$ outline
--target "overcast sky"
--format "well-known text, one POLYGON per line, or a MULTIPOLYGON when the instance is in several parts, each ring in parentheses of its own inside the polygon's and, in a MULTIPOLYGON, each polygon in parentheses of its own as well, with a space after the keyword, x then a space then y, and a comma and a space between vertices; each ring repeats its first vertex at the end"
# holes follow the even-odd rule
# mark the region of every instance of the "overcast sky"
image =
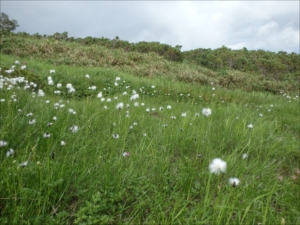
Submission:
POLYGON ((19 26, 16 32, 26 32, 32 34, 36 33, 49 35, 54 33, 67 31, 70 37, 103 37, 112 39, 118 36, 123 40, 134 42, 145 41, 149 42, 154 41, 174 46, 182 45, 182 51, 200 48, 209 48, 214 49, 224 46, 234 49, 239 49, 245 47, 250 50, 262 49, 275 52, 282 51, 299 53, 299 1, 15 1, 1 0, 1 12, 8 14, 10 18, 18 21, 19 26))

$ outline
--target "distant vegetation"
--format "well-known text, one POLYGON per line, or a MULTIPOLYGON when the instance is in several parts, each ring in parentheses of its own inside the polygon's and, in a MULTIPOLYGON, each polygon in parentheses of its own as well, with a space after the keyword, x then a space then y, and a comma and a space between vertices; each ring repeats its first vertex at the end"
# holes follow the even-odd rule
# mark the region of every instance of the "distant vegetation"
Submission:
POLYGON ((13 55, 20 57, 25 57, 42 58, 55 65, 68 65, 89 66, 112 67, 122 71, 129 72, 135 75, 144 77, 163 76, 167 76, 172 79, 205 85, 213 83, 218 86, 230 89, 234 89, 238 88, 247 91, 266 91, 274 94, 298 92, 299 76, 299 63, 300 59, 299 54, 282 52, 277 53, 260 50, 254 51, 250 51, 245 48, 241 50, 234 50, 224 47, 215 50, 207 49, 198 49, 189 51, 181 52, 181 46, 178 45, 174 47, 156 42, 147 42, 131 43, 121 40, 117 36, 115 39, 86 37, 87 38, 80 38, 68 37, 68 32, 58 33, 51 35, 41 35, 37 33, 32 35, 24 33, 1 33, 0 49, 2 54, 13 55))

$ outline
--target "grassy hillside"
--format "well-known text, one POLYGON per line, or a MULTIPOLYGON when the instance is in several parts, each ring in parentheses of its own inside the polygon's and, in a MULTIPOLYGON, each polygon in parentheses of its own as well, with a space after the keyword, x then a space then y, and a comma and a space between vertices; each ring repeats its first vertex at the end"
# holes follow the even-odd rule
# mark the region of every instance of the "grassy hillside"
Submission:
MULTIPOLYGON (((251 71, 243 72, 239 70, 230 69, 226 68, 214 70, 203 66, 195 59, 186 53, 182 55, 187 55, 182 62, 176 62, 168 60, 164 57, 152 52, 144 53, 137 51, 129 51, 125 48, 113 48, 106 45, 104 46, 95 41, 87 40, 60 39, 52 37, 37 35, 28 36, 20 34, 4 34, 1 39, 0 44, 2 54, 7 54, 22 58, 27 57, 38 59, 43 59, 54 65, 72 65, 92 67, 96 66, 109 68, 130 73, 140 77, 146 77, 163 76, 173 81, 180 81, 204 85, 209 85, 212 83, 217 87, 221 87, 233 90, 237 88, 248 92, 257 91, 267 92, 273 94, 281 94, 285 93, 289 94, 298 92, 299 74, 294 72, 291 74, 283 74, 278 80, 271 76, 264 76, 259 72, 251 71)), ((210 62, 217 62, 215 58, 211 58, 210 62)), ((148 47, 153 45, 147 45, 148 47)))
POLYGON ((0 219, 1 224, 218 224, 300 224, 299 201, 300 170, 299 133, 299 97, 295 94, 274 95, 262 92, 245 92, 245 87, 231 90, 221 87, 218 76, 203 67, 196 77, 202 76, 209 80, 203 86, 196 82, 181 82, 180 75, 197 68, 182 64, 174 64, 154 54, 141 55, 136 53, 129 54, 118 50, 109 51, 101 47, 80 47, 75 44, 58 42, 46 39, 40 40, 24 39, 19 48, 11 48, 11 55, 1 55, 0 90, 0 148, 1 152, 0 219), (149 75, 142 75, 146 68, 154 70, 149 75), (159 74, 163 67, 166 75, 159 74), (112 65, 118 59, 120 63, 112 65))

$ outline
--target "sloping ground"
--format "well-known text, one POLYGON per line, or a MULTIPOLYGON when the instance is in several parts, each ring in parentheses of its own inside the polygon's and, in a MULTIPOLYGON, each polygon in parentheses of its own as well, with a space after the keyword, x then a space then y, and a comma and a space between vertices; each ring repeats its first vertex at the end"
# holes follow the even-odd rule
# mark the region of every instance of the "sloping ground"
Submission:
POLYGON ((77 43, 72 43, 61 40, 57 40, 50 38, 44 38, 24 37, 16 35, 3 35, 0 43, 1 53, 21 57, 25 57, 42 58, 55 65, 59 65, 63 64, 67 65, 90 66, 114 68, 121 71, 129 72, 135 75, 148 77, 159 76, 167 76, 173 80, 177 80, 205 85, 213 82, 214 85, 230 89, 235 89, 237 88, 248 91, 266 91, 274 94, 298 92, 298 84, 292 80, 278 81, 272 79, 268 79, 258 74, 248 73, 232 70, 217 72, 211 70, 191 63, 183 63, 171 62, 160 56, 154 53, 148 53, 126 52, 121 49, 108 49, 102 46, 93 45, 89 46, 84 46, 77 43))

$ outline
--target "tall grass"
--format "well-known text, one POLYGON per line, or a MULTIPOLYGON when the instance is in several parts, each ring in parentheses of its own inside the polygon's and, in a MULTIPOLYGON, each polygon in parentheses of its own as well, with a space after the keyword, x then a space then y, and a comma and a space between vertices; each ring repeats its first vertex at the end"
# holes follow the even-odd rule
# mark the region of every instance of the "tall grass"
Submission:
POLYGON ((27 69, 21 70, 17 64, 14 73, 8 74, 4 71, 11 67, 16 58, 2 55, 1 60, 3 87, 0 91, 1 100, 0 105, 0 139, 8 144, 1 147, 1 177, 0 196, 1 224, 260 224, 279 224, 284 220, 286 224, 300 224, 299 200, 299 175, 295 169, 300 167, 298 110, 299 98, 295 96, 275 96, 262 93, 248 93, 238 90, 231 91, 212 86, 203 86, 172 81, 165 77, 139 78, 127 73, 110 69, 73 66, 54 66, 41 60, 19 59, 27 62, 27 69), (214 158, 220 158, 227 163, 227 171, 218 175, 210 173, 209 165, 214 158), (18 83, 9 87, 10 82, 7 77, 23 76, 30 82, 33 78, 38 87, 24 90, 24 83, 18 83), (238 177, 241 181, 235 188, 227 182, 231 177, 238 177), (57 83, 62 83, 61 95, 54 95, 57 83), (70 82, 76 89, 75 93, 68 93, 66 86, 70 82), (212 112, 211 116, 203 116, 202 108, 210 108, 212 112), (47 76, 52 76, 55 86, 48 85, 47 76), (139 94, 139 98, 130 100, 133 90, 139 94), (37 93, 39 88, 45 92, 45 96, 37 97, 37 93), (11 147, 15 153, 6 158, 6 153, 11 147), (116 105, 121 102, 125 104, 123 109, 116 109, 116 105), (105 100, 101 101, 96 95, 101 91, 105 100), (78 126, 77 133, 70 130, 74 126, 78 126), (97 87, 96 91, 88 90, 92 85, 97 87), (35 124, 28 124, 31 119, 37 119, 35 124), (49 75, 50 69, 55 69, 56 73, 49 75), (68 109, 73 109, 77 114, 70 113, 68 109), (49 138, 43 137, 46 133, 51 134, 49 138), (22 166, 22 162, 28 162, 27 166, 22 166), (67 145, 60 145, 63 140, 67 145), (243 160, 244 153, 248 156, 243 160), (53 106, 58 103, 57 109, 53 106), (90 79, 86 78, 89 73, 90 79))

